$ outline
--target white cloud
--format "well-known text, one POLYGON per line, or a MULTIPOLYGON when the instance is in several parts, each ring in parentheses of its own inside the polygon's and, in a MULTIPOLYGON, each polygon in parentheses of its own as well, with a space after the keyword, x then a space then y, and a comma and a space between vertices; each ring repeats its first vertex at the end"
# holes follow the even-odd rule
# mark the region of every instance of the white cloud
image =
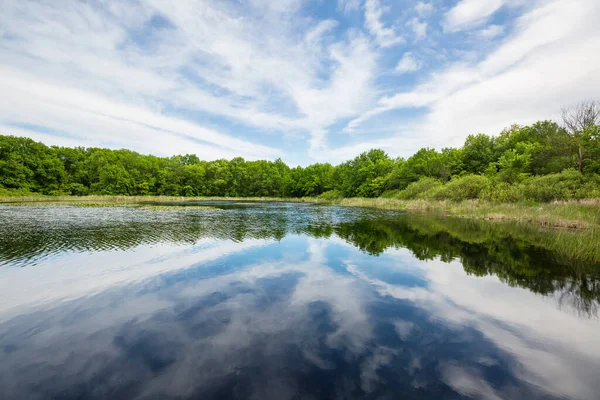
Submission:
POLYGON ((361 4, 361 0, 338 0, 338 9, 342 11, 347 13, 348 12, 355 11, 359 9, 361 4))
MULTIPOLYGON (((63 6, 48 2, 34 3, 11 1, 6 3, 3 29, 13 38, 0 43, 0 54, 6 67, 24 74, 11 83, 12 75, 5 76, 3 82, 19 93, 14 103, 4 98, 0 110, 0 123, 28 122, 80 139, 80 144, 125 147, 153 153, 196 151, 216 157, 244 156, 248 158, 281 156, 282 151, 257 144, 270 141, 264 134, 273 131, 309 138, 309 147, 321 147, 329 125, 364 111, 371 102, 375 93, 373 81, 377 67, 376 52, 361 32, 351 32, 338 39, 332 33, 338 23, 332 20, 315 21, 298 18, 295 13, 303 6, 301 1, 272 2, 257 0, 251 2, 248 9, 235 7, 233 3, 180 1, 172 3, 148 0, 144 4, 113 2, 99 4, 75 3, 63 6), (222 132, 208 121, 207 114, 226 118, 232 123, 248 125, 261 129, 257 138, 246 138, 244 128, 222 132), (105 108, 81 110, 84 106, 67 97, 73 88, 79 95, 95 99, 91 104, 105 108), (45 96, 40 91, 22 90, 13 84, 52 88, 45 96), (152 25, 155 18, 164 19, 163 27, 152 25), (178 109, 185 118, 173 115, 172 108, 178 109), (148 125, 146 121, 160 121, 160 125, 148 125), (36 103, 36 113, 32 115, 32 105, 36 103), (52 96, 52 103, 42 99, 52 96)), ((32 132, 28 135, 50 139, 51 135, 32 132)), ((389 43, 394 40, 386 35, 384 27, 384 40, 389 43)))
MULTIPOLYGON (((165 396, 231 373, 231 365, 239 365, 239 355, 265 344, 274 377, 281 378, 281 372, 291 345, 300 346, 305 361, 323 369, 335 368, 322 348, 343 350, 344 354, 357 362, 362 390, 369 391, 378 380, 386 378, 377 372, 392 361, 399 349, 386 347, 374 328, 380 320, 373 320, 371 310, 394 299, 441 328, 433 336, 421 331, 419 325, 393 317, 389 322, 401 339, 409 341, 417 336, 430 340, 434 347, 449 337, 444 333, 477 332, 477 342, 492 351, 476 351, 459 360, 440 360, 439 371, 444 382, 463 395, 492 399, 510 398, 521 385, 532 385, 540 395, 574 398, 594 398, 598 391, 597 368, 600 352, 597 320, 584 318, 559 310, 550 296, 537 296, 525 289, 510 287, 494 276, 480 277, 467 275, 459 262, 419 261, 406 248, 390 249, 379 257, 367 260, 349 244, 334 235, 328 240, 308 239, 305 243, 291 238, 298 251, 281 253, 231 271, 226 270, 164 285, 163 275, 210 266, 211 261, 271 243, 263 240, 248 240, 238 244, 228 241, 201 240, 193 245, 175 247, 167 245, 144 247, 137 252, 104 251, 93 253, 96 268, 77 268, 90 260, 90 254, 64 254, 30 268, 0 269, 0 285, 8 302, 0 304, 0 320, 5 321, 17 312, 23 316, 11 325, 16 333, 29 328, 28 346, 15 346, 15 351, 7 353, 1 376, 24 390, 32 386, 23 384, 31 375, 13 373, 39 363, 50 366, 35 371, 50 380, 54 371, 51 366, 70 357, 85 360, 95 357, 112 361, 116 328, 133 319, 142 325, 158 314, 162 323, 153 324, 153 332, 170 338, 171 347, 186 350, 174 352, 175 368, 167 368, 148 385, 144 385, 144 393, 155 393, 157 387, 166 388, 165 396), (190 322, 213 322, 219 325, 207 337, 190 336, 189 325, 181 325, 181 312, 194 309, 216 292, 223 296, 190 317, 190 322), (371 273, 381 267, 425 280, 428 285, 407 285, 382 281, 371 273), (516 379, 507 385, 493 385, 480 373, 496 361, 494 357, 508 362, 498 366, 516 379), (352 249, 343 261, 347 271, 334 270, 326 261, 329 248, 332 244, 352 249), (265 281, 275 282, 286 276, 298 277, 291 288, 284 284, 265 308, 265 281), (324 305, 332 329, 323 334, 321 319, 315 320, 314 306, 324 305), (74 323, 64 317, 75 310, 87 310, 74 323), (211 374, 182 374, 191 370, 207 370, 211 374), (24 315, 33 311, 42 311, 45 317, 41 323, 36 314, 24 315), (56 354, 48 350, 48 342, 55 349, 70 349, 56 354), (3 282, 19 282, 18 291, 3 282), (320 331, 324 340, 314 336, 320 331)), ((94 373, 81 374, 78 363, 65 363, 75 378, 83 381, 94 373)), ((466 338, 456 345, 468 344, 466 338)))
POLYGON ((481 30, 478 32, 478 36, 479 36, 485 39, 491 39, 503 34, 504 33, 504 29, 502 26, 498 25, 490 25, 485 28, 481 30))
POLYGON ((268 245, 272 241, 259 239, 249 239, 239 242, 225 240, 217 242, 211 238, 201 239, 187 248, 164 244, 140 245, 127 255, 118 250, 65 254, 60 257, 43 260, 37 260, 35 268, 17 268, 3 269, 1 273, 0 287, 3 293, 4 300, 0 306, 0 322, 16 315, 30 312, 37 307, 53 307, 63 302, 77 299, 93 293, 115 289, 127 283, 138 282, 154 278, 160 275, 188 268, 195 265, 249 250, 249 249, 268 245), (94 268, 81 268, 81 265, 94 265, 94 268))
POLYGON ((471 397, 480 398, 488 400, 502 400, 494 388, 488 383, 474 370, 466 370, 454 364, 447 365, 442 365, 442 374, 444 382, 465 397, 471 397))
MULTIPOLYGON (((600 32, 596 22, 600 16, 600 4, 591 0, 579 0, 571 2, 553 1, 531 11, 517 19, 515 32, 504 40, 501 46, 480 62, 475 64, 455 63, 434 74, 425 82, 408 91, 381 98, 377 106, 349 123, 346 129, 355 130, 372 118, 384 112, 404 108, 425 108, 429 111, 421 121, 404 128, 411 130, 412 134, 420 138, 415 144, 439 147, 451 145, 461 145, 467 134, 479 132, 496 134, 512 123, 531 123, 541 119, 548 119, 563 106, 600 93, 600 76, 594 72, 600 70, 600 59, 592 49, 600 47, 600 32)), ((403 143, 404 137, 380 140, 369 144, 385 144, 392 153, 408 155, 418 149, 403 143)))
POLYGON ((395 72, 400 73, 407 73, 416 71, 420 69, 421 64, 418 60, 414 58, 411 52, 406 52, 402 57, 395 68, 395 72))
POLYGON ((446 13, 444 23, 445 30, 453 31, 457 31, 469 28, 485 22, 488 18, 502 7, 512 0, 488 0, 484 1, 480 0, 460 0, 455 6, 446 13))
POLYGON ((316 4, 299 0, 279 2, 191 1, 165 2, 157 0, 62 3, 4 1, 0 57, 5 75, 1 80, 2 90, 12 92, 0 100, 0 126, 51 143, 123 147, 158 155, 194 151, 205 157, 294 158, 304 163, 357 149, 383 145, 393 154, 414 151, 404 144, 450 146, 473 130, 491 133, 513 122, 525 122, 545 116, 567 103, 593 96, 597 79, 583 76, 599 62, 595 51, 588 52, 586 61, 578 65, 587 42, 596 44, 599 28, 591 21, 598 13, 593 0, 523 2, 519 0, 492 1, 485 4, 462 0, 446 13, 443 23, 446 33, 429 19, 436 3, 421 1, 405 12, 389 17, 390 5, 380 0, 338 2, 338 12, 360 9, 364 14, 364 24, 308 17, 305 9, 316 4), (403 108, 409 110, 409 118, 397 122, 402 131, 388 138, 367 122, 381 113, 403 108), (480 26, 502 6, 515 7, 522 15, 498 25, 480 26), (468 40, 458 48, 446 45, 444 34, 469 29, 468 40), (416 71, 423 63, 440 68, 427 78, 421 74, 394 81, 392 75, 416 71), (380 135, 376 141, 357 142, 359 135, 336 135, 339 125, 349 120, 347 131, 380 135), (535 76, 518 84, 509 81, 505 90, 497 89, 497 82, 524 74, 535 76), (421 40, 419 49, 398 49, 404 38, 421 40), (525 103, 539 86, 548 94, 530 106, 525 103), (403 53, 410 53, 395 66, 387 64, 403 53), (494 46, 480 46, 482 40, 496 37, 494 46), (293 154, 274 147, 294 147, 293 154), (460 95, 468 101, 450 103, 460 95), (498 92, 479 93, 484 87, 498 92), (514 95, 523 96, 518 107, 514 95), (459 61, 458 53, 471 55, 459 61))
POLYGON ((80 90, 44 82, 30 75, 19 72, 13 69, 0 67, 0 91, 13 94, 10 98, 3 96, 0 100, 0 119, 10 121, 23 121, 30 125, 41 126, 79 139, 91 145, 107 145, 111 147, 135 148, 145 152, 160 149, 159 153, 168 155, 193 151, 206 158, 211 159, 234 156, 240 154, 251 159, 262 158, 271 158, 279 154, 278 150, 232 137, 191 123, 185 120, 164 116, 145 107, 117 102, 112 99, 80 90), (29 112, 33 108, 36 112, 29 112))
POLYGON ((390 47, 404 43, 404 39, 396 33, 394 29, 385 26, 381 19, 386 9, 382 7, 378 0, 367 0, 365 3, 365 24, 370 33, 374 36, 378 44, 382 47, 390 47))
POLYGON ((415 6, 415 11, 421 16, 425 16, 432 12, 434 9, 433 5, 431 3, 427 3, 422 1, 419 1, 415 6))
MULTIPOLYGON (((554 395, 576 398, 593 398, 598 386, 595 376, 586 369, 596 364, 600 355, 600 340, 596 334, 598 321, 582 319, 578 316, 560 310, 552 298, 532 295, 528 290, 508 286, 495 276, 479 277, 466 274, 460 262, 444 263, 438 260, 416 262, 413 257, 411 265, 422 270, 428 283, 426 287, 408 287, 370 278, 357 266, 347 263, 347 271, 377 287, 381 295, 409 301, 430 313, 433 319, 442 321, 452 327, 472 326, 499 348, 514 357, 518 365, 513 372, 521 379, 554 395), (571 340, 574 333, 582 340, 571 340)), ((440 365, 444 380, 457 391, 466 395, 480 394, 482 398, 498 399, 505 398, 508 393, 498 393, 501 387, 492 388, 473 370, 465 370, 454 364, 440 365)), ((412 258, 407 249, 387 250, 384 257, 389 257, 404 268, 404 260, 412 258)))
POLYGON ((418 19, 419 18, 413 18, 413 19, 409 21, 408 26, 411 28, 415 35, 415 40, 420 40, 426 37, 427 33, 427 23, 418 19))

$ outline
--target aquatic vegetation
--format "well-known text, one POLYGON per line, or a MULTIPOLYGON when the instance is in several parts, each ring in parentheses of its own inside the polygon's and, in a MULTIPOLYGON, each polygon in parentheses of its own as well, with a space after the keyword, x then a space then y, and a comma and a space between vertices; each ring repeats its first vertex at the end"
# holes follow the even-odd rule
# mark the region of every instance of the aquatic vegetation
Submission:
POLYGON ((142 204, 137 206, 139 209, 151 211, 210 211, 219 210, 219 208, 209 206, 189 204, 188 205, 184 204, 142 204))

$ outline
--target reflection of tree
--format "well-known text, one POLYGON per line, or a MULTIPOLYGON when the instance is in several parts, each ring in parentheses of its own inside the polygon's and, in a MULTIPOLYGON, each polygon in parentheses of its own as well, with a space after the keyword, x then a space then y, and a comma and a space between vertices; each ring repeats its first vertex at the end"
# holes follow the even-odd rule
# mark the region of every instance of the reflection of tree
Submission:
POLYGON ((343 224, 335 231, 338 235, 362 250, 374 255, 381 254, 385 249, 393 247, 403 247, 409 249, 420 260, 429 260, 438 257, 444 262, 459 258, 466 273, 478 276, 494 275, 504 282, 512 286, 524 288, 543 295, 555 295, 562 306, 572 307, 579 312, 589 315, 596 314, 600 298, 600 282, 597 266, 586 264, 570 258, 568 254, 560 253, 535 245, 531 242, 545 243, 543 235, 554 235, 554 232, 522 231, 526 228, 515 225, 501 225, 453 219, 445 219, 405 217, 392 220, 376 220, 343 224))
POLYGON ((115 249, 125 250, 141 245, 164 243, 175 245, 190 245, 204 238, 240 241, 248 239, 267 239, 282 240, 290 231, 289 218, 286 213, 226 212, 199 213, 173 211, 158 212, 135 210, 116 210, 112 209, 94 210, 85 210, 79 218, 60 219, 65 210, 54 210, 58 214, 56 219, 47 223, 36 222, 32 216, 24 224, 20 215, 13 220, 6 218, 0 226, 0 263, 26 264, 36 257, 43 257, 63 251, 79 252, 115 249))
POLYGON ((598 294, 600 291, 600 285, 597 279, 593 281, 585 276, 581 281, 572 281, 556 282, 557 286, 555 296, 561 308, 568 308, 576 311, 581 315, 587 316, 598 315, 598 309, 600 306, 598 299, 598 294))
POLYGON ((494 224, 469 220, 439 218, 374 212, 343 211, 339 209, 323 207, 292 207, 288 209, 259 207, 208 213, 176 212, 156 213, 131 210, 97 210, 79 211, 82 218, 72 218, 73 211, 53 211, 58 217, 50 223, 41 223, 30 215, 26 218, 28 210, 14 211, 24 213, 12 223, 6 217, 0 227, 0 263, 23 265, 38 257, 43 257, 63 251, 90 251, 112 249, 127 249, 144 244, 167 243, 178 245, 190 245, 203 238, 225 239, 239 241, 250 239, 267 239, 280 240, 289 234, 303 234, 318 238, 327 238, 334 234, 375 257, 389 248, 407 248, 420 260, 440 259, 446 262, 459 258, 466 273, 478 276, 494 275, 509 285, 525 288, 539 294, 556 296, 562 306, 568 306, 586 314, 595 313, 600 297, 598 266, 583 262, 578 257, 585 242, 595 247, 596 237, 584 238, 580 235, 566 233, 546 232, 533 228, 516 225, 494 224), (66 212, 71 218, 60 219, 60 212, 66 212))

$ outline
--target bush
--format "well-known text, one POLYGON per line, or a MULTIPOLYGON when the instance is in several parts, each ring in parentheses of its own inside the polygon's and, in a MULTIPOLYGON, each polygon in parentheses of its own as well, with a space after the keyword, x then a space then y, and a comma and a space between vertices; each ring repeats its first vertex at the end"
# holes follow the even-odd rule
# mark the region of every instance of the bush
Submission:
POLYGON ((318 196, 320 199, 329 200, 335 200, 340 199, 344 197, 342 192, 337 190, 330 190, 325 192, 318 196))
POLYGON ((578 198, 583 199, 600 198, 600 176, 595 175, 584 184, 577 193, 578 198))
POLYGON ((521 201, 548 202, 558 200, 576 200, 588 198, 596 198, 600 197, 600 179, 597 175, 585 176, 573 169, 569 169, 558 173, 541 176, 530 177, 518 184, 511 185, 504 182, 494 182, 485 190, 481 193, 480 198, 485 200, 499 202, 516 202, 521 201))
POLYGON ((63 192, 67 192, 67 194, 78 196, 87 196, 89 191, 87 187, 80 183, 71 183, 67 185, 63 188, 63 192))
POLYGON ((407 200, 414 199, 420 199, 427 198, 426 194, 427 194, 441 187, 442 187, 442 183, 438 180, 434 178, 426 177, 410 184, 403 190, 398 193, 397 197, 401 199, 407 200))
POLYGON ((26 189, 8 189, 1 186, 0 187, 0 197, 8 197, 29 196, 39 196, 42 194, 38 193, 32 192, 26 189))
POLYGON ((455 177, 449 182, 439 189, 430 191, 428 195, 430 198, 438 200, 447 200, 458 201, 476 199, 489 187, 490 183, 489 179, 484 176, 476 175, 463 175, 465 176, 455 177))
POLYGON ((399 198, 399 193, 400 195, 401 191, 396 189, 397 190, 387 190, 383 192, 380 196, 382 198, 399 198))
POLYGON ((533 177, 528 179, 519 185, 519 189, 522 194, 523 199, 544 202, 548 202, 556 200, 567 200, 580 199, 586 197, 585 191, 593 192, 593 185, 585 187, 585 178, 581 173, 573 169, 568 169, 560 173, 533 177))
POLYGON ((479 196, 480 199, 495 202, 507 203, 514 202, 522 201, 523 199, 522 193, 519 188, 522 185, 512 185, 506 182, 497 182, 491 182, 489 186, 482 191, 479 196))

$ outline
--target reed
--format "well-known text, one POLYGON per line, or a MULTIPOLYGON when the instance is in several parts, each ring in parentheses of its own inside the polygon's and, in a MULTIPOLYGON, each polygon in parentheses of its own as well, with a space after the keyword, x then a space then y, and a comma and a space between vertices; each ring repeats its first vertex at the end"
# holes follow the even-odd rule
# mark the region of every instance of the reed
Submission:
POLYGON ((547 227, 554 227, 584 229, 600 229, 600 203, 595 200, 543 203, 496 203, 478 200, 470 200, 459 202, 420 200, 401 200, 388 198, 360 199, 340 199, 337 203, 344 206, 369 207, 391 210, 405 210, 411 212, 421 212, 495 221, 512 221, 535 224, 547 227))

